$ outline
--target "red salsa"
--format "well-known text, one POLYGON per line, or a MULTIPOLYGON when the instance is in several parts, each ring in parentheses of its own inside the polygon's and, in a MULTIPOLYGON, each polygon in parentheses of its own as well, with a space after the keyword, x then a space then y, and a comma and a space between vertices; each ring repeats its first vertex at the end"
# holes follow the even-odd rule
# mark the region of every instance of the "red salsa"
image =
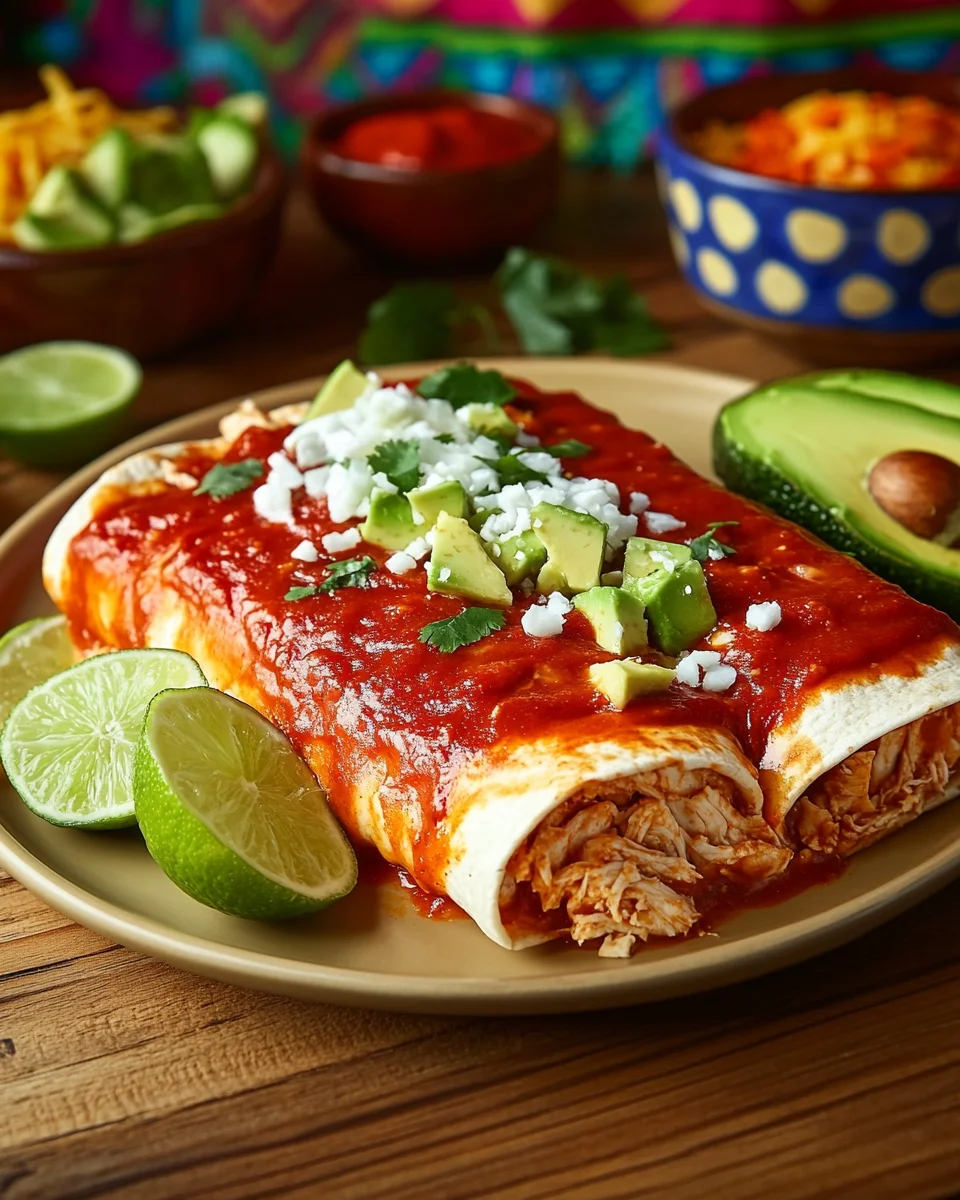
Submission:
POLYGON ((540 134, 524 122, 462 104, 451 103, 428 109, 414 109, 383 112, 359 119, 345 130, 336 144, 337 152, 346 159, 410 171, 466 171, 508 163, 533 155, 545 144, 540 134))

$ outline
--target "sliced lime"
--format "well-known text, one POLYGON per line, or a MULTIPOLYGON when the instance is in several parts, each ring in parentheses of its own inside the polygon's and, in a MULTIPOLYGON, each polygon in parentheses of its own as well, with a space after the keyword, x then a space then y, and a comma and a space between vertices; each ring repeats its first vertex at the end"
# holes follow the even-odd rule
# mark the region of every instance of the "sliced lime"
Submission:
POLYGON ((141 372, 136 360, 120 349, 91 342, 45 342, 0 357, 0 445, 10 456, 36 465, 56 465, 83 460, 102 450, 109 441, 121 415, 134 399, 141 384, 141 372))
POLYGON ((149 707, 137 755, 135 777, 136 812, 148 849, 163 871, 182 889, 201 903, 231 914, 252 919, 275 920, 319 910, 349 892, 356 883, 357 865, 353 850, 327 804, 325 793, 284 735, 247 704, 212 689, 200 688, 158 694, 149 707))
POLYGON ((0 736, 0 756, 11 783, 32 812, 52 823, 94 829, 135 824, 133 769, 137 743, 148 704, 157 693, 170 688, 194 688, 207 682, 192 658, 174 650, 145 649, 103 654, 83 661, 35 686, 13 707, 0 736))
POLYGON ((4 722, 12 709, 33 687, 77 662, 77 655, 69 636, 65 619, 62 615, 28 621, 13 628, 0 638, 0 726, 4 722))

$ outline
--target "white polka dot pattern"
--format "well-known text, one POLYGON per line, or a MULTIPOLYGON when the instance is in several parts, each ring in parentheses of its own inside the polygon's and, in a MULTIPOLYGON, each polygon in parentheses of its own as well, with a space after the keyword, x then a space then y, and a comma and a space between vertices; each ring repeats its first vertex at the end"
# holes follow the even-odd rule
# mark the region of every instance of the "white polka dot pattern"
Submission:
POLYGON ((707 289, 714 294, 725 297, 732 295, 737 289, 739 282, 737 272, 729 259, 719 252, 709 247, 702 247, 697 251, 696 258, 697 268, 701 279, 707 289))
POLYGON ((707 207, 709 221, 721 245, 732 252, 742 252, 748 250, 756 242, 759 232, 759 227, 755 216, 742 202, 731 196, 720 194, 712 197, 709 201, 707 207))
POLYGON ((669 193, 673 208, 680 226, 688 233, 694 233, 698 231, 703 221, 703 213, 700 197, 696 190, 688 180, 681 178, 670 181, 669 193))
POLYGON ((926 281, 922 291, 922 303, 927 310, 937 317, 948 318, 960 316, 960 266, 941 269, 926 281))
POLYGON ((883 256, 891 262, 900 265, 906 265, 914 262, 926 252, 931 242, 931 233, 927 222, 921 217, 907 209, 890 209, 883 214, 878 224, 877 241, 878 247, 883 256))
POLYGON ((662 132, 656 175, 657 187, 667 213, 670 243, 678 267, 700 296, 771 322, 800 322, 809 327, 919 333, 928 330, 960 330, 960 201, 954 194, 851 192, 800 188, 757 177, 739 182, 735 174, 701 161, 672 139, 669 129, 662 132))
POLYGON ((799 208, 791 211, 786 217, 785 228, 788 241, 799 259, 813 263, 826 263, 838 257, 846 247, 849 239, 847 228, 839 218, 813 209, 799 208))
POLYGON ((884 315, 893 305, 896 297, 889 285, 881 279, 865 274, 855 274, 847 278, 839 287, 837 300, 839 309, 845 315, 853 319, 869 319, 884 315))
POLYGON ((800 311, 808 300, 808 288, 799 273, 785 264, 769 259, 761 265, 755 276, 755 285, 759 297, 769 310, 780 315, 792 315, 800 311))
POLYGON ((668 227, 668 231, 675 260, 681 269, 686 269, 690 260, 690 249, 686 238, 679 228, 671 222, 668 227))

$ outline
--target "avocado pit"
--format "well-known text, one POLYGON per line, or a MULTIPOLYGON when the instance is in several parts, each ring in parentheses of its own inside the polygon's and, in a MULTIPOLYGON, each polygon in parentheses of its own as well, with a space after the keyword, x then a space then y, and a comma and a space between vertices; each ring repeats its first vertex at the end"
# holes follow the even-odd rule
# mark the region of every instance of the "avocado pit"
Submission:
POLYGON ((929 540, 937 539, 954 523, 952 519, 960 508, 960 465, 931 452, 910 450, 895 452, 879 460, 870 471, 868 489, 874 500, 886 514, 916 536, 929 540))

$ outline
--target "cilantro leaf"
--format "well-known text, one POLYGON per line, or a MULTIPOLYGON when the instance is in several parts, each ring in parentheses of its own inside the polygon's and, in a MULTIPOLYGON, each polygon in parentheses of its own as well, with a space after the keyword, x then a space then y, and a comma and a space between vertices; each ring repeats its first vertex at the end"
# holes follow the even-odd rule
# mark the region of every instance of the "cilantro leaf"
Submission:
POLYGON ((458 300, 451 287, 444 283, 428 281, 398 285, 374 302, 368 310, 367 325, 359 339, 358 355, 363 363, 371 365, 449 356, 452 352, 453 320, 458 307, 458 300))
POLYGON ((668 344, 665 334, 649 315, 643 298, 635 293, 624 275, 616 275, 602 281, 586 275, 572 264, 550 257, 537 255, 519 246, 510 249, 497 274, 503 306, 515 329, 526 352, 533 354, 569 354, 601 349, 620 355, 641 354, 664 348, 668 344))
POLYGON ((419 640, 438 649, 442 653, 451 653, 463 646, 472 644, 503 628, 505 624, 505 616, 501 610, 478 607, 470 607, 453 617, 431 623, 422 628, 419 635, 419 640))
POLYGON ((426 399, 437 398, 445 400, 456 409, 472 404, 490 404, 502 407, 517 395, 516 390, 498 370, 482 370, 469 363, 460 363, 453 366, 442 368, 425 377, 418 386, 418 393, 426 399))
POLYGON ((407 493, 417 487, 420 479, 420 459, 419 440, 392 440, 379 444, 369 456, 367 460, 373 472, 381 472, 403 493, 407 493))
POLYGON ((446 444, 453 444, 455 441, 454 435, 445 432, 444 434, 434 435, 433 440, 439 443, 446 444))
POLYGON ((497 472, 500 480, 501 488, 518 483, 522 484, 534 482, 546 484, 548 480, 546 475, 533 469, 521 461, 517 455, 511 454, 506 454, 495 460, 483 460, 493 467, 497 472))
POLYGON ((194 492, 195 495, 207 494, 216 499, 226 498, 246 489, 258 478, 265 474, 262 462, 256 459, 251 458, 235 463, 218 463, 207 472, 194 492))
POLYGON ((552 445, 539 448, 557 458, 576 458, 581 457, 592 452, 593 447, 575 439, 571 439, 552 445))
POLYGON ((297 586, 291 587, 283 598, 288 601, 295 601, 303 599, 316 594, 319 590, 317 586, 312 585, 308 586, 297 586))
POLYGON ((376 568, 376 563, 370 556, 359 558, 336 561, 330 565, 328 575, 316 590, 326 594, 343 587, 364 587, 368 585, 370 575, 376 568))
POLYGON ((694 559, 701 563, 711 558, 710 551, 720 552, 725 558, 737 554, 736 549, 722 542, 714 536, 716 530, 725 527, 737 526, 741 523, 735 521, 710 522, 705 533, 691 540, 689 544, 694 559))

